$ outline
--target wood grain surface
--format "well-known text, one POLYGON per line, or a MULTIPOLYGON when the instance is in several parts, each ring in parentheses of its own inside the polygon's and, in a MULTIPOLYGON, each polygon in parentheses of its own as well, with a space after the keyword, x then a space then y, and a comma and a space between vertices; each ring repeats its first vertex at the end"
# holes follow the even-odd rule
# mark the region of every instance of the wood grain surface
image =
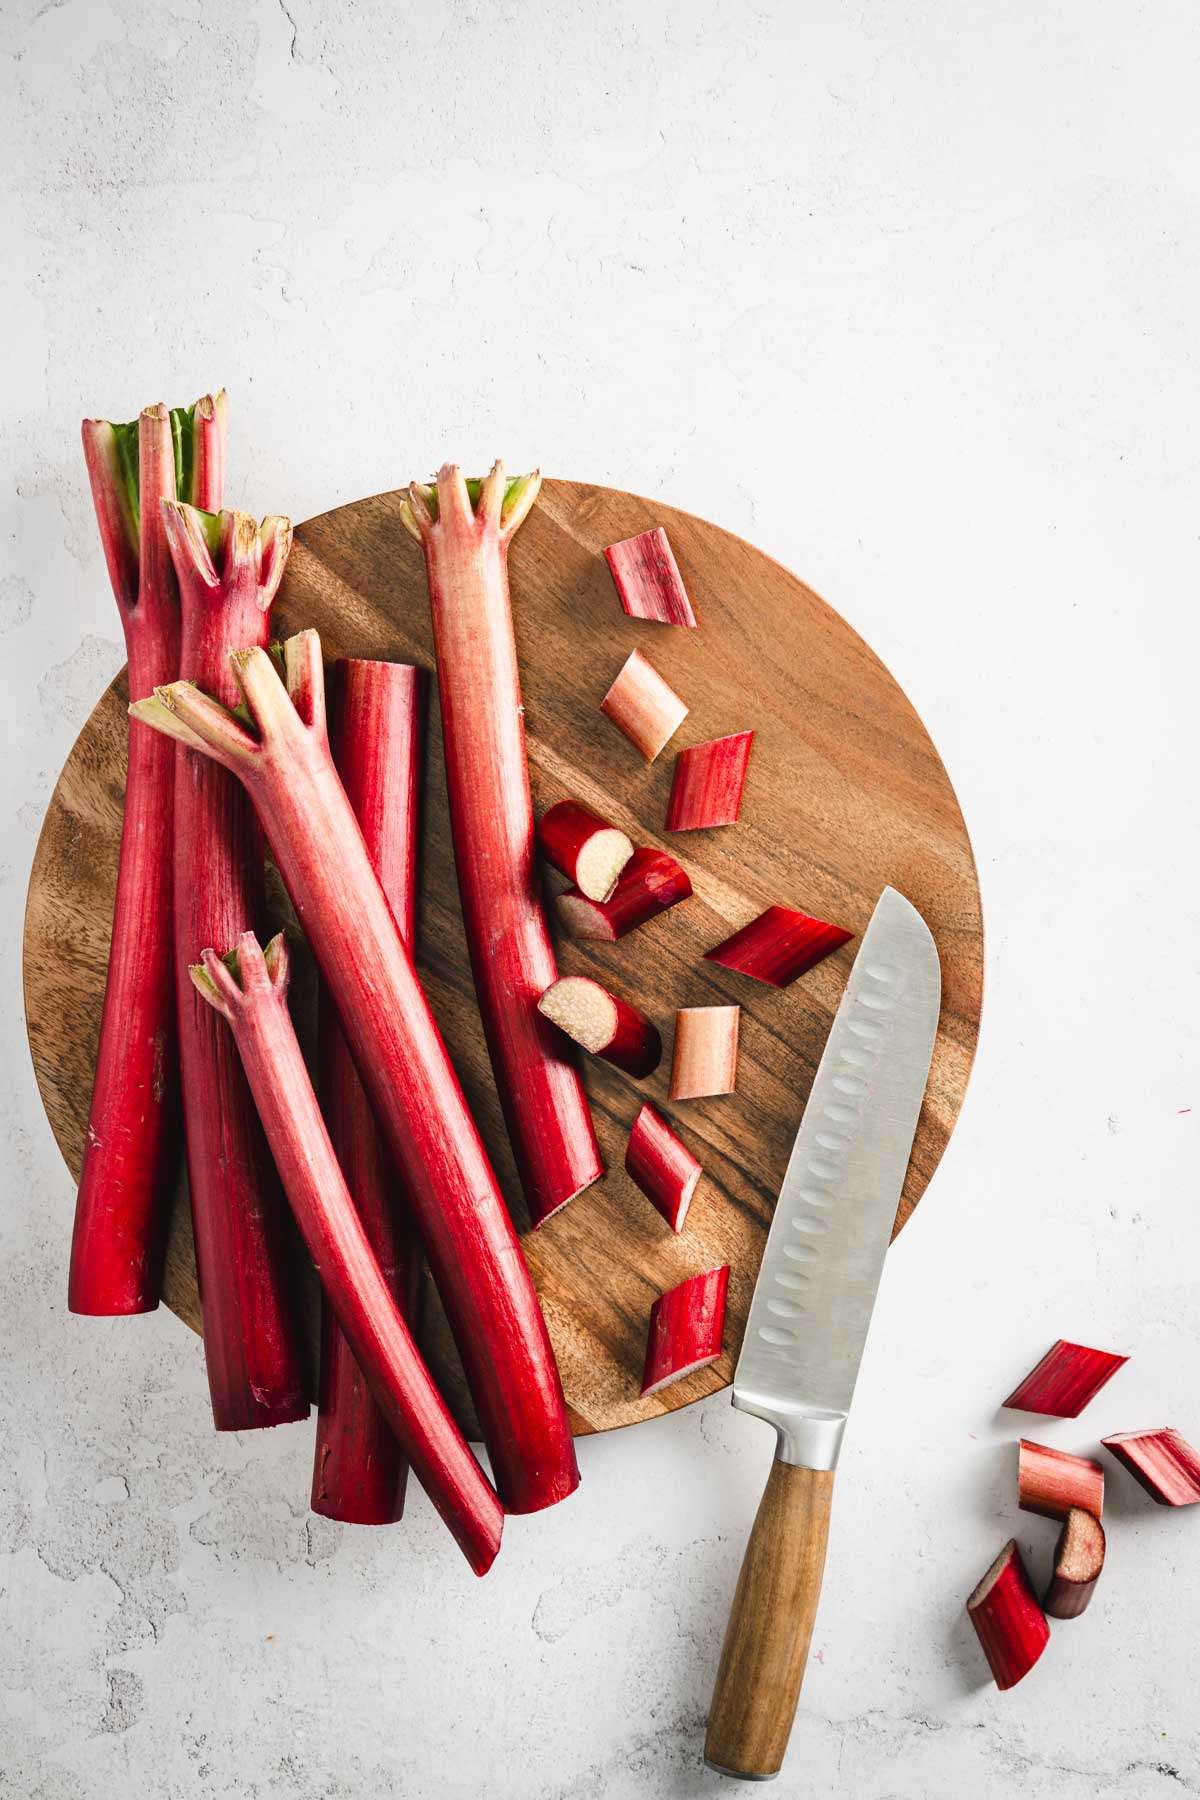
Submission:
MULTIPOLYGON (((982 982, 982 920, 971 847, 951 785, 921 722, 886 669, 840 617, 797 578, 743 541, 696 517, 617 490, 550 480, 511 550, 512 585, 536 810, 570 794, 598 808, 639 842, 662 845, 689 868, 695 897, 616 945, 559 943, 562 972, 589 973, 650 1011, 664 1032, 664 1064, 643 1084, 591 1059, 584 1072, 609 1176, 523 1241, 546 1311, 577 1433, 609 1429, 680 1407, 728 1384, 789 1147, 855 950, 854 941, 782 993, 700 960, 703 954, 773 901, 792 905, 862 933, 883 885, 892 883, 925 914, 943 961, 943 1008, 930 1082, 898 1215, 899 1229, 930 1180, 961 1108, 977 1038, 982 982), (692 1273, 725 1260, 732 1265, 725 1353, 720 1362, 645 1401, 637 1394, 649 1312, 655 1295, 692 1273), (739 825, 666 837, 661 831, 676 748, 750 726, 757 732, 739 825), (675 1237, 623 1173, 627 1129, 644 1097, 669 1115, 705 1167, 683 1236, 675 1237), (626 619, 599 551, 657 523, 666 526, 701 625, 695 632, 626 619), (666 1100, 674 1008, 735 1001, 743 1007, 737 1094, 671 1106, 666 1100), (647 655, 692 709, 671 746, 649 766, 599 713, 598 703, 633 646, 647 655)), ((114 892, 125 762, 124 676, 103 695, 68 757, 48 809, 32 871, 24 938, 27 1026, 37 1078, 55 1138, 77 1178, 90 1096, 114 892)), ((300 526, 275 615, 280 635, 310 624, 320 631, 327 659, 348 655, 434 663, 421 553, 400 527, 398 493, 353 502, 300 526)), ((473 998, 448 834, 437 706, 432 707, 417 955, 428 990, 519 1224, 526 1224, 473 998)), ((166 1303, 198 1329, 199 1315, 186 1205, 177 1205, 168 1258, 166 1303)), ((464 1424, 473 1422, 435 1298, 426 1296, 428 1351, 464 1424)))

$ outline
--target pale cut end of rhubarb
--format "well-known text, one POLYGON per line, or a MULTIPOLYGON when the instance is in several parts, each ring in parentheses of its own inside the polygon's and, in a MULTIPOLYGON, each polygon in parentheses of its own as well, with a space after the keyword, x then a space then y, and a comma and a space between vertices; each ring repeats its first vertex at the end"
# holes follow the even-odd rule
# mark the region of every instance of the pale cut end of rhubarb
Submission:
POLYGON ((722 1353, 723 1338, 730 1268, 728 1264, 696 1274, 657 1298, 651 1311, 641 1387, 642 1397, 648 1397, 717 1361, 722 1353))
POLYGON ((603 903, 594 901, 572 890, 554 897, 555 912, 568 935, 578 940, 605 942, 617 942, 617 933, 606 917, 603 903))
POLYGON ((692 746, 677 754, 665 825, 667 831, 679 831, 714 828, 735 824, 739 818, 743 792, 755 732, 748 730, 692 746))
POLYGON ((254 760, 259 753, 259 744, 232 712, 191 683, 177 682, 156 689, 153 696, 133 703, 128 707, 130 717, 211 757, 230 768, 254 760))
POLYGON ((1103 1568, 1106 1550, 1105 1532, 1098 1518, 1084 1508, 1072 1508, 1068 1513, 1056 1549, 1054 1567, 1043 1604, 1046 1615, 1058 1619, 1070 1619, 1080 1616, 1088 1606, 1103 1568))
POLYGON ((635 850, 606 901, 599 902, 586 897, 574 889, 556 897, 555 906, 560 921, 570 936, 580 939, 611 943, 658 917, 692 894, 691 880, 682 866, 666 853, 647 845, 635 850))
POLYGON ((611 895, 620 874, 633 852, 632 843, 625 833, 614 827, 607 827, 593 835, 580 852, 576 862, 575 883, 586 897, 602 901, 611 895))
POLYGON ((673 1100, 706 1098, 734 1093, 736 1085, 740 1009, 736 1006, 679 1009, 676 1014, 675 1035, 669 1097, 673 1100))
POLYGON ((694 628, 697 622, 665 530, 660 526, 605 547, 604 554, 624 612, 630 617, 657 623, 694 628))
POLYGON ((538 1003, 539 1010, 578 1044, 593 1054, 600 1054, 611 1041, 616 1028, 617 1011, 614 999, 599 983, 584 977, 563 977, 556 981, 542 996, 538 1003))
POLYGON ((610 825, 590 808, 577 801, 568 799, 551 806, 538 821, 538 839, 549 862, 575 884, 587 898, 602 902, 610 896, 623 869, 633 855, 633 844, 625 833, 610 825))
POLYGON ((998 1688, 1005 1690, 1019 1683, 1039 1659, 1050 1636, 1043 1610, 1034 1594, 1016 1540, 1010 1540, 970 1596, 965 1605, 998 1688))
POLYGON ((1112 1435, 1102 1439, 1102 1444, 1134 1477, 1157 1504, 1174 1507, 1188 1506, 1200 1502, 1200 1454, 1175 1430, 1168 1427, 1153 1430, 1112 1435))
POLYGON ((852 939, 853 933, 784 906, 774 905, 706 954, 705 959, 776 988, 784 988, 852 939))
POLYGON ((689 708, 641 652, 634 649, 600 703, 600 710, 649 763, 654 761, 688 715, 689 708))
POLYGON ((1075 1418, 1128 1359, 1126 1355, 1098 1350, 1059 1339, 1029 1374, 1001 1404, 1008 1408, 1067 1418, 1075 1418))
POLYGON ((1061 1520, 1074 1508, 1090 1511, 1099 1519, 1104 1509, 1104 1470, 1098 1462, 1023 1439, 1019 1443, 1018 1478, 1018 1504, 1022 1510, 1061 1520))

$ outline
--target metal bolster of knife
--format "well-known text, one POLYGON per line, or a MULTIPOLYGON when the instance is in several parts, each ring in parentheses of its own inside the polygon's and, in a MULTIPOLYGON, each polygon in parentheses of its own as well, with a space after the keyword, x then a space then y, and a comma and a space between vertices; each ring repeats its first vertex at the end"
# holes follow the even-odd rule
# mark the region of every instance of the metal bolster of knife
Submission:
POLYGON ((775 1461, 816 1470, 832 1470, 836 1467, 848 1413, 804 1407, 787 1408, 774 1401, 759 1398, 752 1394, 734 1394, 733 1405, 738 1409, 769 1422, 777 1431, 775 1461))

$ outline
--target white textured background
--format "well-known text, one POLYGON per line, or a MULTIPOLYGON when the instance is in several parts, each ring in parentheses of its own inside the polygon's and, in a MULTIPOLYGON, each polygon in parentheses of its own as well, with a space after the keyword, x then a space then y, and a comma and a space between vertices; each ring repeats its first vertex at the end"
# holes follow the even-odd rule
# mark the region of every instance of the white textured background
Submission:
POLYGON ((405 1796, 407 1800, 679 1800, 724 1789, 698 1767, 703 1715, 735 1567, 765 1471, 769 1435, 720 1400, 583 1449, 584 1489, 551 1517, 511 1522, 496 1572, 475 1585, 419 1494, 397 1533, 349 1532, 308 1516, 309 1429, 220 1440, 209 1431, 199 1344, 167 1314, 107 1325, 67 1316, 64 1269, 73 1195, 35 1096, 17 1000, 19 916, 39 820, 72 737, 123 655, 85 490, 77 420, 230 387, 233 503, 302 516, 427 470, 443 453, 631 486, 744 532, 814 583, 882 653, 926 718, 960 792, 979 856, 990 938, 984 1040, 964 1119, 932 1189, 892 1257, 846 1450, 816 1650, 781 1792, 862 1800, 1167 1800, 1200 1790, 1196 1678, 1200 1515, 1155 1510, 1121 1472, 1110 1473, 1110 1567, 1087 1619, 1059 1627, 1038 1671, 1008 1696, 986 1687, 961 1601, 1011 1530, 1044 1568, 1053 1528, 1014 1514, 1010 1441, 1022 1423, 994 1403, 1059 1333, 1135 1353, 1085 1419, 1042 1434, 1074 1448, 1109 1430, 1171 1423, 1200 1439, 1197 1164, 1196 735, 1200 19, 1184 0, 867 0, 867 4, 369 4, 340 0, 5 0, 0 36, 3 350, 1 619, 5 734, 3 1112, 6 1188, 0 1235, 0 1793, 28 1798, 405 1796))

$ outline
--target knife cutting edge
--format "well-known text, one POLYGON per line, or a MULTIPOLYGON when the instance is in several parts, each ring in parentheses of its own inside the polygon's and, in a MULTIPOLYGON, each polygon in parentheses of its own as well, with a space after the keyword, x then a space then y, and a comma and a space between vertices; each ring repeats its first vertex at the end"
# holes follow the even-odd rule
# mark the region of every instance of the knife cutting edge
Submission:
POLYGON ((940 963, 930 931, 916 909, 894 889, 886 887, 868 925, 825 1046, 786 1171, 766 1244, 733 1381, 732 1404, 776 1426, 776 1456, 741 1567, 710 1710, 704 1761, 715 1771, 742 1779, 771 1779, 781 1767, 797 1704, 820 1594, 834 1473, 928 1077, 940 1009, 940 963))

